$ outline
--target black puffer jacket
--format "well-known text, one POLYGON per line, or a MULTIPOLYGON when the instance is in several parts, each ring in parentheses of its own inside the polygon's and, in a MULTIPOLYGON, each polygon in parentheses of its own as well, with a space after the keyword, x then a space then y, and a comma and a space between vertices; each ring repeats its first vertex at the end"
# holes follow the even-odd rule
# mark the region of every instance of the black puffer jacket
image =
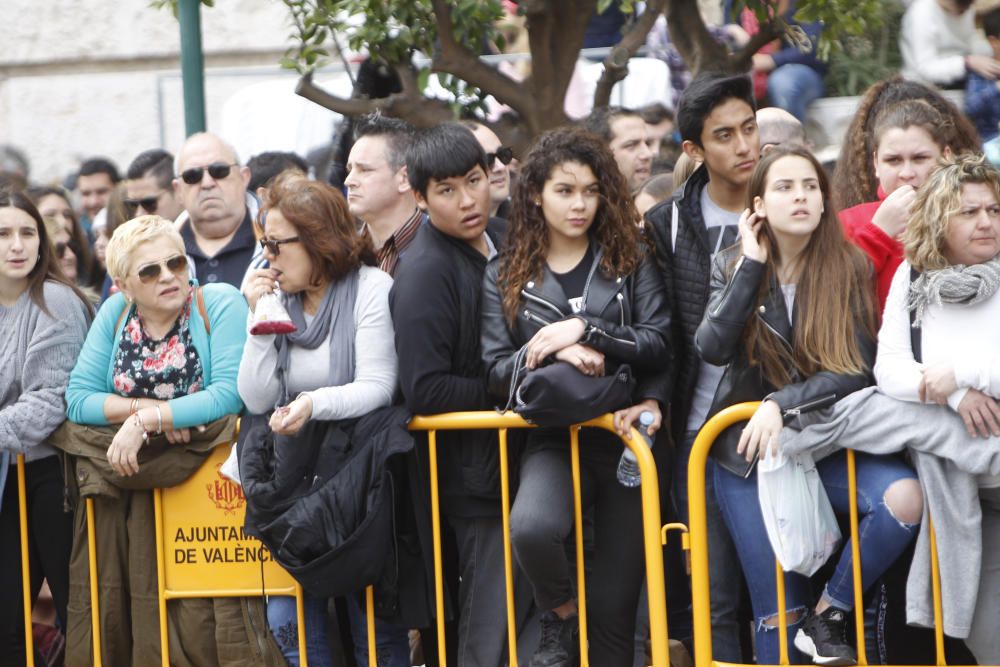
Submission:
POLYGON ((683 442, 701 361, 694 346, 694 336, 703 316, 709 296, 709 282, 712 252, 701 208, 700 195, 709 182, 707 168, 701 165, 673 197, 650 210, 646 216, 646 228, 655 245, 657 261, 672 308, 674 362, 670 412, 670 431, 675 443, 683 442), (677 225, 672 231, 673 208, 677 206, 677 225))
MULTIPOLYGON (((791 347, 793 343, 793 322, 798 311, 795 307, 790 321, 785 299, 777 280, 773 280, 761 305, 756 307, 758 291, 764 275, 765 264, 744 257, 738 245, 719 253, 714 262, 711 279, 712 295, 704 317, 696 332, 695 344, 700 355, 709 363, 727 366, 714 398, 709 417, 732 404, 767 399, 777 402, 786 421, 799 414, 829 406, 841 398, 873 383, 872 369, 876 355, 876 341, 860 323, 854 328, 858 344, 868 370, 862 374, 850 375, 822 371, 805 378, 799 376, 795 369, 789 369, 793 382, 779 388, 766 381, 758 367, 750 367, 742 334, 751 317, 759 317, 768 328, 791 347)), ((723 433, 712 450, 712 455, 721 465, 735 474, 747 476, 753 468, 736 450, 743 423, 732 426, 723 433)))
POLYGON ((606 371, 611 374, 620 364, 629 363, 639 380, 635 395, 638 400, 653 398, 665 406, 669 398, 667 375, 670 359, 670 316, 666 294, 652 258, 642 259, 634 272, 627 276, 606 277, 598 270, 601 254, 597 249, 584 291, 582 311, 574 316, 569 310, 567 298, 559 282, 546 267, 538 280, 529 282, 523 290, 516 324, 512 332, 503 314, 497 280, 499 260, 492 261, 484 274, 482 306, 483 313, 482 344, 490 392, 498 399, 506 400, 514 370, 514 354, 546 324, 573 317, 582 319, 588 324, 582 342, 606 355, 606 371))

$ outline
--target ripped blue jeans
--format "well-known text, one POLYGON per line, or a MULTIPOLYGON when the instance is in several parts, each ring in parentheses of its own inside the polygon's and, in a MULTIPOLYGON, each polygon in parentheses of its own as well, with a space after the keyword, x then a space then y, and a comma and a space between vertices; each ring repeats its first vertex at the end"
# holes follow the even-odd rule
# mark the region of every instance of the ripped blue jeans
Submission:
MULTIPOLYGON (((764 621, 777 615, 777 606, 774 555, 766 534, 758 498, 756 467, 748 479, 744 479, 718 466, 713 466, 716 492, 725 522, 732 536, 749 588, 756 624, 756 657, 759 664, 779 664, 778 624, 767 626, 764 621)), ((856 453, 856 464, 862 585, 865 590, 889 567, 916 536, 920 523, 906 524, 895 519, 884 502, 885 491, 896 481, 917 478, 911 468, 897 458, 856 453)), ((818 462, 817 469, 835 512, 846 515, 849 511, 848 479, 845 452, 840 451, 818 462)), ((832 606, 848 611, 854 608, 851 546, 849 535, 832 575, 823 594, 832 606)), ((795 574, 785 574, 786 608, 789 614, 812 607, 818 598, 811 593, 808 578, 795 574)), ((799 621, 789 624, 788 641, 789 658, 792 664, 806 664, 809 659, 799 653, 791 643, 804 617, 804 613, 799 621)))

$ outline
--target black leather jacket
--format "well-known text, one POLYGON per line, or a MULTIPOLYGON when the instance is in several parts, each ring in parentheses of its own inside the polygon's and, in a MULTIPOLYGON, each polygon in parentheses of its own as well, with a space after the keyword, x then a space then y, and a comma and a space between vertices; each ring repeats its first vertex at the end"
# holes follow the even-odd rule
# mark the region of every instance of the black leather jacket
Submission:
POLYGON ((514 355, 543 326, 572 317, 583 319, 587 326, 582 342, 606 355, 606 372, 611 373, 621 364, 630 364, 638 381, 635 397, 639 400, 654 398, 665 408, 669 400, 670 338, 670 314, 665 288, 651 256, 643 258, 634 272, 627 276, 605 277, 598 269, 602 252, 595 248, 594 261, 584 290, 582 311, 574 315, 569 310, 566 296, 559 282, 546 267, 538 280, 528 282, 523 291, 513 332, 503 314, 497 282, 499 259, 490 263, 484 276, 482 306, 483 323, 481 332, 483 356, 486 365, 489 391, 498 399, 506 400, 514 370, 514 355))
MULTIPOLYGON (((743 332, 750 317, 759 317, 770 330, 791 346, 793 342, 793 327, 788 316, 785 298, 777 282, 773 281, 761 305, 756 306, 758 290, 764 274, 764 265, 742 255, 740 247, 736 246, 719 253, 715 260, 711 276, 711 296, 703 319, 695 334, 695 344, 702 358, 709 363, 727 366, 714 398, 708 417, 731 405, 747 401, 773 400, 778 404, 786 421, 804 412, 829 406, 841 398, 873 383, 872 369, 876 355, 876 341, 859 322, 854 331, 868 371, 858 375, 840 374, 824 371, 802 378, 791 368, 792 382, 779 389, 766 381, 758 367, 750 367, 744 346, 743 332)), ((735 474, 749 476, 753 466, 735 451, 743 424, 736 424, 721 434, 711 453, 718 463, 735 474)))

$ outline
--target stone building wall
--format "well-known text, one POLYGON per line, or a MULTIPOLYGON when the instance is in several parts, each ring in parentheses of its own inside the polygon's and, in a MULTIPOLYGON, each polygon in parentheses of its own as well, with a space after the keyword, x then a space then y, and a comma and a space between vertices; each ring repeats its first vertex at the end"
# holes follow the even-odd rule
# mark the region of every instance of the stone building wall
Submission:
MULTIPOLYGON (((12 143, 23 149, 31 160, 33 182, 59 181, 84 158, 99 154, 112 158, 123 169, 139 151, 158 146, 175 152, 185 137, 179 55, 179 24, 169 11, 150 8, 147 0, 1 0, 0 19, 5 25, 5 41, 0 53, 0 143, 12 143)), ((215 8, 202 8, 202 30, 206 69, 207 129, 227 135, 245 157, 264 148, 306 151, 327 135, 336 115, 293 96, 296 76, 277 67, 290 31, 285 5, 275 0, 217 0, 215 8), (254 89, 268 93, 250 105, 243 102, 254 89)))

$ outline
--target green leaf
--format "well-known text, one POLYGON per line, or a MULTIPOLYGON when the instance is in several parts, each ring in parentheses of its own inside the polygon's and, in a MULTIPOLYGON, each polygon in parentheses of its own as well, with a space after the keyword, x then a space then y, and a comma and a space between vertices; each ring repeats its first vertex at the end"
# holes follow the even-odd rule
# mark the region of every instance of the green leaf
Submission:
POLYGON ((422 67, 419 71, 416 78, 417 84, 418 89, 422 91, 426 89, 428 84, 431 71, 428 67, 422 67))

